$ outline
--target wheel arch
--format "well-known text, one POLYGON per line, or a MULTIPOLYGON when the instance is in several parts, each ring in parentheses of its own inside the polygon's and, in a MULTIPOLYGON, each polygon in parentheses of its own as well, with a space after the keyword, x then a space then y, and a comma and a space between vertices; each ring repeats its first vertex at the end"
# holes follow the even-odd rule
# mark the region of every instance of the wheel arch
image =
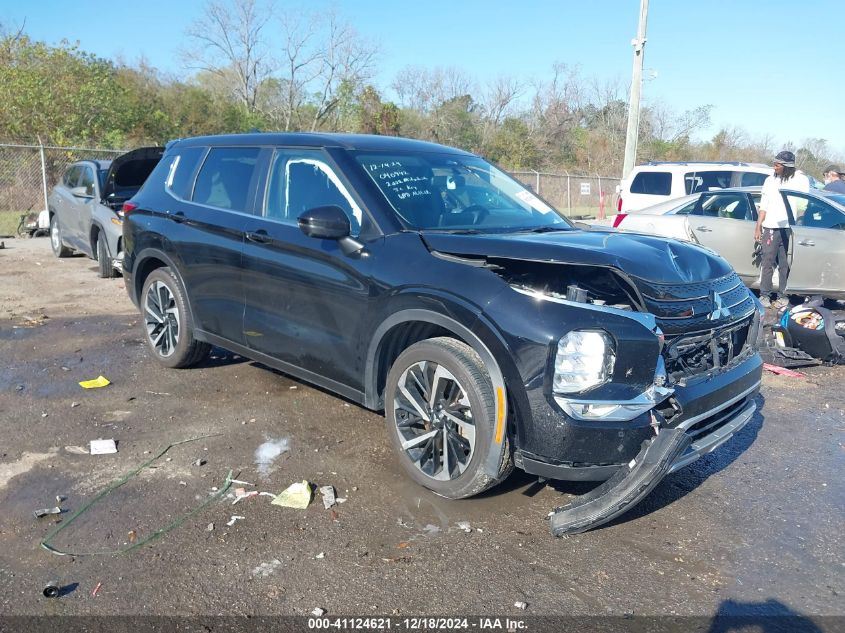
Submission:
MULTIPOLYGON (((479 355, 490 377, 496 401, 495 440, 504 450, 508 433, 508 414, 511 397, 507 388, 500 360, 485 340, 498 342, 495 346, 500 353, 507 350, 497 333, 475 315, 474 323, 467 325, 454 318, 425 308, 409 308, 390 314, 377 328, 368 347, 365 368, 365 406, 378 411, 384 407, 383 397, 387 375, 392 364, 402 351, 418 341, 441 336, 448 336, 461 341, 472 348, 479 355)), ((491 451, 485 471, 497 473, 502 453, 491 451)))
POLYGON ((168 267, 176 277, 185 292, 185 301, 193 322, 195 323, 191 300, 180 271, 179 267, 173 259, 163 252, 157 249, 148 248, 143 250, 136 256, 132 278, 133 292, 140 307, 142 303, 142 293, 145 281, 153 271, 161 268, 168 267))

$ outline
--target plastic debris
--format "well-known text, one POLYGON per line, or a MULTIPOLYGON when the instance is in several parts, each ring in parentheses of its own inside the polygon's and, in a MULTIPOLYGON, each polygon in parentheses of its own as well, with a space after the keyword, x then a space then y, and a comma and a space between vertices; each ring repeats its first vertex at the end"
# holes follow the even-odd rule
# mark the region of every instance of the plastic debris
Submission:
POLYGON ((214 530, 214 524, 213 522, 208 524, 206 530, 210 532, 214 530))
POLYGON ((109 380, 101 375, 95 379, 84 381, 79 382, 80 386, 85 389, 101 388, 107 386, 111 384, 109 380))
POLYGON ((472 531, 472 527, 468 521, 461 521, 457 523, 458 528, 468 533, 472 531))
POLYGON ((72 402, 71 404, 71 408, 75 408, 81 405, 77 402, 72 402))
POLYGON ((265 578, 273 574, 283 563, 278 559, 273 559, 272 561, 260 564, 252 570, 252 575, 256 577, 265 578))
POLYGON ((772 373, 789 377, 802 378, 806 376, 803 373, 767 363, 764 363, 763 366, 764 369, 772 373))
POLYGON ((277 495, 275 499, 271 502, 274 505, 299 509, 306 509, 310 503, 312 498, 312 491, 310 483, 306 480, 300 482, 296 482, 277 495))
POLYGON ((54 580, 47 583, 44 587, 42 591, 44 597, 51 598, 59 597, 60 593, 59 581, 54 580))
POLYGON ((325 554, 324 552, 319 552, 315 557, 315 559, 324 559, 326 555, 325 554))
POLYGON ((257 447, 254 458, 259 474, 263 477, 267 477, 272 469, 273 463, 276 458, 283 453, 289 451, 289 438, 279 438, 281 439, 270 440, 266 441, 257 447))
POLYGON ((201 459, 197 459, 193 464, 193 465, 198 466, 202 466, 206 464, 207 462, 207 460, 200 458, 201 459))
POLYGON ((117 453, 117 447, 114 439, 105 440, 99 439, 90 441, 90 454, 93 455, 117 453))
POLYGON ((137 532, 134 530, 130 530, 127 535, 127 536, 129 543, 134 543, 137 539, 137 532))
POLYGON ((48 508, 35 510, 33 514, 37 518, 39 518, 50 515, 57 515, 62 513, 62 509, 59 507, 54 507, 52 508, 48 508))
POLYGON ((243 500, 251 497, 260 495, 258 491, 251 491, 247 492, 240 488, 236 490, 236 497, 232 503, 234 505, 243 500), (238 491, 242 491, 242 494, 239 494, 238 491))
POLYGON ((227 523, 226 525, 229 527, 233 526, 238 520, 244 520, 246 517, 238 515, 232 515, 230 519, 227 523))
POLYGON ((321 486, 319 490, 322 496, 323 504, 325 509, 329 509, 336 504, 335 489, 330 485, 325 486, 321 486))
POLYGON ((71 454, 89 455, 89 451, 85 447, 79 446, 65 446, 65 451, 71 454))
POLYGON ((315 607, 312 611, 311 614, 316 617, 318 617, 323 616, 326 612, 326 610, 319 607, 315 607))
POLYGON ((525 610, 528 606, 526 602, 518 601, 514 603, 514 607, 519 608, 517 609, 525 610))
POLYGON ((92 592, 92 597, 96 597, 98 594, 102 586, 102 582, 98 582, 92 592))
POLYGON ((244 486, 252 486, 256 485, 249 482, 233 479, 229 481, 231 482, 230 483, 243 485, 244 486))

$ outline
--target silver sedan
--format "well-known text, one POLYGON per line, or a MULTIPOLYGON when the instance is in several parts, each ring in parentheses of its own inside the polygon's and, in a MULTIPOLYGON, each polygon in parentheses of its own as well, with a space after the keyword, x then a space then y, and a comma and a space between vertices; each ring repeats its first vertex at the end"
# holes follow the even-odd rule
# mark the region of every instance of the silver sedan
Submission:
MULTIPOLYGON (((614 221, 614 227, 621 231, 652 234, 699 243, 723 256, 734 268, 749 287, 759 288, 760 277, 759 258, 754 257, 754 232, 760 198, 760 188, 754 187, 704 192, 644 209, 638 212, 618 215, 614 221)), ((845 196, 814 191, 809 193, 785 190, 781 192, 786 202, 793 236, 789 247, 790 269, 787 293, 799 295, 822 295, 835 299, 845 300, 845 196)))

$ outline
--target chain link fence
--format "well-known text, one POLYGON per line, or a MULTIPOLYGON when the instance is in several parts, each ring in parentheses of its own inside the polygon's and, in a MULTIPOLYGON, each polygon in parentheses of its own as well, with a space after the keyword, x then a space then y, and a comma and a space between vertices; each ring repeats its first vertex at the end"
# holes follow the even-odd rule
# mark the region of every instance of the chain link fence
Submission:
MULTIPOLYGON (((126 151, 95 148, 61 147, 35 145, 0 144, 0 235, 15 235, 21 215, 46 208, 46 197, 70 163, 83 159, 112 159, 126 151)), ((590 176, 565 173, 548 173, 533 171, 517 171, 510 174, 573 219, 601 219, 615 213, 617 195, 616 188, 621 179, 594 175, 590 176)))
POLYGON ((512 176, 541 196, 569 218, 576 219, 603 219, 615 213, 618 196, 617 189, 621 179, 596 175, 587 175, 548 173, 533 171, 510 172, 512 176))
POLYGON ((83 159, 93 159, 110 160, 127 151, 90 148, 62 147, 34 145, 0 144, 0 235, 7 236, 15 234, 20 220, 20 216, 46 208, 46 197, 51 189, 61 178, 67 166, 72 162, 83 159))

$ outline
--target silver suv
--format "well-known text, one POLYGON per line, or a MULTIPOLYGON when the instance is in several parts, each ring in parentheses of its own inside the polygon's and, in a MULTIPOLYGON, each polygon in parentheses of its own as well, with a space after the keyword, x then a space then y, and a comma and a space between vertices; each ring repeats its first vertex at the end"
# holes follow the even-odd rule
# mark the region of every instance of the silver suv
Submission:
POLYGON ((160 160, 163 152, 161 146, 135 149, 111 161, 97 160, 83 160, 70 164, 48 198, 49 223, 52 249, 57 257, 65 257, 77 250, 97 261, 99 277, 112 278, 122 271, 123 245, 122 229, 123 219, 122 204, 137 192, 160 160))

